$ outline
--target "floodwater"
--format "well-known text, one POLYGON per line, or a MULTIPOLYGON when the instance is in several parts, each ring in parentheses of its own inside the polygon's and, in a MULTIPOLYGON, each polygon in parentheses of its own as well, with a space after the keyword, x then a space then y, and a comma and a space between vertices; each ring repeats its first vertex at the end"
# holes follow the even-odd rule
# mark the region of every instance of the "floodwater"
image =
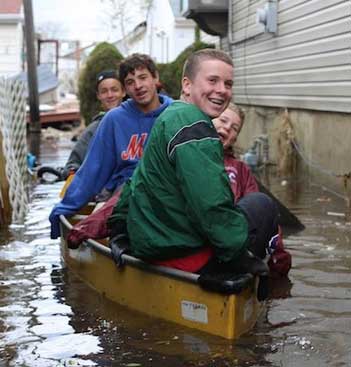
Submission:
MULTIPOLYGON (((303 232, 286 237, 285 244, 293 255, 293 266, 288 279, 278 281, 267 303, 267 309, 253 330, 234 342, 226 340, 145 316, 114 304, 100 296, 66 270, 60 258, 58 240, 49 240, 49 224, 47 218, 61 187, 61 183, 48 185, 40 184, 34 185, 29 211, 25 225, 0 230, 0 366, 46 367, 73 366, 124 366, 128 367, 149 366, 185 367, 202 366, 221 367, 225 366, 324 367, 351 366, 351 261, 350 224, 338 213, 346 213, 344 201, 318 186, 305 177, 286 185, 271 177, 274 190, 307 227, 303 232)), ((64 163, 72 143, 63 137, 58 143, 45 141, 42 146, 42 164, 60 165, 64 163)))

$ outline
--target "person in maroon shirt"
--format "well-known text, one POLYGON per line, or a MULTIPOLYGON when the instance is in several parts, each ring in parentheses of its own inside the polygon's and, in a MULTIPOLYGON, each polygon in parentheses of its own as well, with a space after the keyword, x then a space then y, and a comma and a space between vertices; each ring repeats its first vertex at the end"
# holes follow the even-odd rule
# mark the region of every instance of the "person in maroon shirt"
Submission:
POLYGON ((245 195, 252 192, 258 192, 259 190, 256 180, 246 164, 234 156, 233 147, 242 128, 245 118, 244 112, 237 106, 231 103, 228 107, 219 117, 214 119, 213 123, 222 142, 224 150, 224 157, 225 169, 228 175, 233 193, 235 198, 235 203, 245 195))
MULTIPOLYGON (((224 148, 224 157, 225 169, 228 175, 236 203, 247 194, 260 191, 255 178, 250 169, 243 161, 239 160, 234 156, 233 147, 242 128, 245 119, 245 115, 241 108, 231 103, 225 111, 217 118, 213 120, 214 125, 221 140, 224 148)), ((282 233, 280 226, 278 226, 278 232, 268 244, 267 252, 270 257, 268 263, 272 275, 287 275, 291 267, 291 255, 284 247, 282 233)))

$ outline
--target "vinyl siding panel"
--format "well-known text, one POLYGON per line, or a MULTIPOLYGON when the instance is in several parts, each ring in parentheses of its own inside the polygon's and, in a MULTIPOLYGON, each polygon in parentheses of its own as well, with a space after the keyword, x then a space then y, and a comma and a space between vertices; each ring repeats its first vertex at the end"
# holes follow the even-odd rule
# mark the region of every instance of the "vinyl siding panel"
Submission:
POLYGON ((221 37, 219 41, 219 45, 220 49, 228 53, 230 53, 230 45, 228 37, 221 37))
POLYGON ((302 108, 321 110, 345 112, 351 112, 351 0, 282 0, 277 3, 278 9, 278 33, 275 35, 264 33, 262 25, 256 24, 256 10, 264 5, 266 1, 230 0, 229 17, 229 43, 235 66, 234 81, 234 89, 235 101, 239 103, 268 106, 302 108))
POLYGON ((345 81, 345 74, 349 71, 350 65, 334 67, 329 67, 313 69, 314 68, 295 71, 286 72, 266 73, 262 73, 257 75, 253 74, 247 76, 243 75, 241 76, 236 74, 236 81, 239 82, 245 83, 245 81, 247 85, 263 85, 291 83, 313 83, 326 82, 331 79, 331 74, 333 74, 332 77, 333 81, 345 81))
POLYGON ((19 24, 0 24, 0 76, 6 76, 15 74, 21 72, 21 64, 22 42, 22 26, 19 24))

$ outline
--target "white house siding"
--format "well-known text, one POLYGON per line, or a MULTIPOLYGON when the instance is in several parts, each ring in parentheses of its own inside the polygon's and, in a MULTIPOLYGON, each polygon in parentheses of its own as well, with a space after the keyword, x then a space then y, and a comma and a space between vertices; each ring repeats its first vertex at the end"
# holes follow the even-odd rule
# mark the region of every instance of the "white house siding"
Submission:
POLYGON ((277 2, 278 12, 278 31, 276 35, 263 32, 263 26, 256 23, 256 12, 258 8, 263 8, 267 1, 261 0, 229 0, 229 38, 230 50, 235 63, 234 98, 237 103, 260 106, 299 108, 324 111, 351 112, 351 0, 281 0, 277 2))
POLYGON ((180 18, 176 18, 175 23, 173 43, 173 51, 169 60, 169 62, 174 61, 181 52, 195 41, 195 25, 194 21, 190 19, 180 18))
POLYGON ((220 37, 219 48, 222 50, 228 53, 230 53, 230 45, 228 37, 222 37, 221 39, 220 37))
POLYGON ((0 23, 0 76, 10 76, 19 73, 22 69, 22 61, 21 57, 22 49, 22 24, 0 23))

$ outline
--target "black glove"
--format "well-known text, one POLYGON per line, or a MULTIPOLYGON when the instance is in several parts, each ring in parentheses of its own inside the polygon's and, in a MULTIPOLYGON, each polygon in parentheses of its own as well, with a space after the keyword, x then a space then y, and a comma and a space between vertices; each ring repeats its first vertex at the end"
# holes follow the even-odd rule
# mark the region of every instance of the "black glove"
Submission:
POLYGON ((237 294, 249 286, 254 276, 259 276, 259 280, 257 292, 257 297, 259 301, 265 300, 268 296, 269 291, 268 286, 268 277, 269 269, 266 263, 261 259, 248 251, 245 251, 235 262, 225 263, 227 264, 216 262, 206 267, 208 268, 202 272, 198 280, 199 285, 203 288, 212 291, 228 294, 237 294))
POLYGON ((247 273, 245 274, 212 273, 206 273, 200 275, 198 279, 198 284, 204 289, 211 291, 227 294, 238 294, 240 293, 251 284, 253 277, 252 275, 247 273))
POLYGON ((128 252, 129 248, 129 240, 126 234, 119 234, 114 237, 110 240, 109 245, 111 249, 111 253, 112 257, 118 268, 122 267, 124 265, 124 261, 122 255, 128 252))
POLYGON ((269 268, 267 264, 261 259, 258 257, 254 255, 249 251, 245 251, 235 263, 233 269, 234 272, 238 274, 242 274, 249 273, 253 275, 263 276, 267 276, 269 272, 269 268))

